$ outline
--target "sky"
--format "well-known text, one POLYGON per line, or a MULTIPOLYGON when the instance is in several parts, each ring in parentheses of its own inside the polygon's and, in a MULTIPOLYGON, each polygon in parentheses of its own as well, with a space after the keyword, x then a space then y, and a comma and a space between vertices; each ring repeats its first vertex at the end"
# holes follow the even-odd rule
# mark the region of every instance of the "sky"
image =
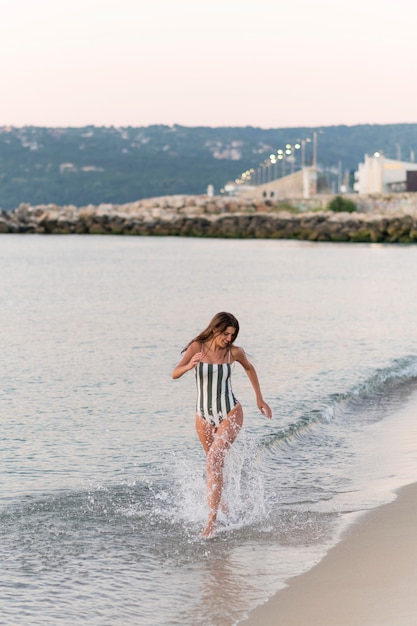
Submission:
POLYGON ((156 124, 194 126, 251 126, 265 128, 314 127, 336 125, 417 123, 417 39, 415 35, 416 9, 408 0, 351 0, 347 3, 325 0, 102 0, 0 0, 1 15, 0 26, 0 126, 145 126, 156 124))

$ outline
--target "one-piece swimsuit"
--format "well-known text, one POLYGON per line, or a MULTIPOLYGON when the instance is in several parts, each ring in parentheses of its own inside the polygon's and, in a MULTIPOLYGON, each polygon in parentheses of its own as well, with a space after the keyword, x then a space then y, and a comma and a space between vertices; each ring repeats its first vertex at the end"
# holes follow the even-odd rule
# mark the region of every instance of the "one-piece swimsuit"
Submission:
POLYGON ((220 364, 207 363, 200 361, 195 369, 197 393, 196 410, 197 414, 212 425, 217 428, 235 406, 238 402, 232 391, 231 380, 231 374, 230 351, 228 358, 229 362, 220 364))

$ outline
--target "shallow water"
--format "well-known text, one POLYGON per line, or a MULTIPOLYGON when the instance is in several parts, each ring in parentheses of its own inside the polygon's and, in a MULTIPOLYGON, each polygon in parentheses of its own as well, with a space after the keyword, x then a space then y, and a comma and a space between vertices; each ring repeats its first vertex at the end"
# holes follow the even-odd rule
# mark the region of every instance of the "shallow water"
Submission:
POLYGON ((416 479, 417 441, 415 418, 417 403, 416 279, 417 249, 411 246, 316 244, 301 242, 62 236, 4 236, 0 236, 1 267, 0 320, 3 359, 0 377, 2 436, 0 445, 2 490, 0 497, 0 623, 39 624, 207 625, 226 626, 239 622, 250 609, 283 586, 288 577, 304 570, 322 557, 354 513, 391 500, 393 489, 416 479), (249 382, 238 364, 234 370, 233 390, 245 408, 245 426, 226 462, 226 489, 231 519, 222 519, 216 539, 206 542, 199 540, 205 517, 204 456, 195 435, 193 422, 195 385, 191 374, 173 382, 169 376, 182 348, 218 310, 231 310, 242 323, 238 341, 255 361, 263 392, 275 415, 271 423, 258 413, 249 382))

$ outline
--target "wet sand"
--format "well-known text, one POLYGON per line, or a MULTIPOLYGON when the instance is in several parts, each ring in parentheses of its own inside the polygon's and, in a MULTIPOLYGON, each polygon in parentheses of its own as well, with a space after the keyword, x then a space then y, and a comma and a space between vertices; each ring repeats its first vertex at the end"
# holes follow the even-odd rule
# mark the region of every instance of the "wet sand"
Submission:
POLYGON ((417 483, 403 488, 397 492, 397 500, 364 514, 352 525, 337 545, 331 549, 323 560, 309 571, 288 581, 288 587, 279 592, 266 603, 252 611, 247 620, 239 622, 239 626, 417 626, 417 483))

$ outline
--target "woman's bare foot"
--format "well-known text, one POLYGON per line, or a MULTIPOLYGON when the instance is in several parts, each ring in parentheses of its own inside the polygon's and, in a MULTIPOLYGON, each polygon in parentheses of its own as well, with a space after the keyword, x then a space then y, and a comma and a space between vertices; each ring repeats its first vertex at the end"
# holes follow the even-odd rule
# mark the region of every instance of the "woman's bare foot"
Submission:
POLYGON ((212 514, 210 514, 205 528, 202 534, 202 538, 211 538, 213 537, 215 533, 216 523, 216 516, 212 514))
POLYGON ((228 504, 222 501, 220 504, 220 509, 223 514, 227 516, 228 514, 229 516, 229 509, 228 504))

